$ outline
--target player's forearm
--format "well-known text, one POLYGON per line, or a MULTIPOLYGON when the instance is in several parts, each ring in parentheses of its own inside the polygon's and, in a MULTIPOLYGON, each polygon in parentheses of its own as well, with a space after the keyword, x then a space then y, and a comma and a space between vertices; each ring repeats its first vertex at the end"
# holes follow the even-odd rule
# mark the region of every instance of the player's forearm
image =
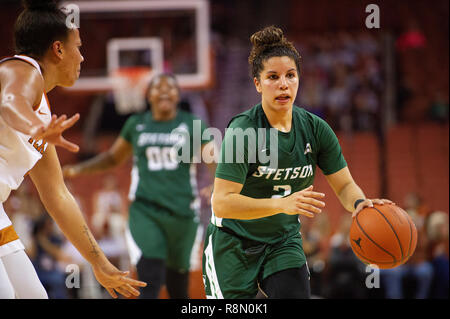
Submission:
POLYGON ((282 212, 281 204, 279 198, 263 198, 257 199, 234 193, 229 193, 231 194, 216 196, 213 195, 212 204, 214 213, 216 217, 223 218, 246 220, 256 219, 271 216, 282 212))
POLYGON ((207 168, 211 177, 211 180, 214 180, 216 168, 217 168, 217 162, 212 162, 214 163, 207 163, 207 168))
POLYGON ((218 161, 219 161, 218 156, 219 152, 220 152, 217 148, 214 142, 210 142, 208 143, 203 145, 202 148, 202 157, 206 165, 212 179, 214 179, 218 161))
POLYGON ((109 152, 105 152, 98 155, 88 160, 75 165, 71 168, 75 169, 76 174, 90 174, 103 172, 113 168, 119 165, 119 164, 109 152))
POLYGON ((337 195, 341 203, 346 210, 352 213, 355 210, 354 205, 355 201, 359 199, 364 199, 366 198, 363 192, 359 186, 354 182, 349 182, 351 183, 346 184, 342 189, 337 195))
POLYGON ((108 262, 104 254, 90 231, 82 214, 73 196, 67 191, 62 191, 45 198, 41 198, 45 207, 57 224, 63 233, 67 238, 87 261, 93 266, 104 264, 108 262))

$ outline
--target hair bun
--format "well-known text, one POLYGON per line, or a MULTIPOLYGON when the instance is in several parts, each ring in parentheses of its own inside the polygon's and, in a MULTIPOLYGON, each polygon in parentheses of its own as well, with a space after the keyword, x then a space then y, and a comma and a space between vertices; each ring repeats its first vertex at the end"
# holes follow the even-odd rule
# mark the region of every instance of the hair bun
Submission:
POLYGON ((57 0, 22 0, 23 6, 24 6, 26 10, 33 11, 50 11, 58 9, 57 4, 57 0))
POLYGON ((274 26, 269 26, 260 31, 257 32, 251 36, 251 43, 255 46, 261 46, 282 43, 284 39, 284 35, 282 30, 281 29, 274 26))

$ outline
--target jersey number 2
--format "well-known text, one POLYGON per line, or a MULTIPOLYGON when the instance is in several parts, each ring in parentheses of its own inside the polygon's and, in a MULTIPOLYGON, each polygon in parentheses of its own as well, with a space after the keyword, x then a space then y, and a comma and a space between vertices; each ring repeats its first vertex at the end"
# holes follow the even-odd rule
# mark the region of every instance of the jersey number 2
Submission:
POLYGON ((273 189, 274 192, 279 192, 282 190, 284 190, 284 193, 282 194, 273 195, 272 198, 279 198, 287 196, 291 194, 292 189, 290 185, 275 185, 273 189))

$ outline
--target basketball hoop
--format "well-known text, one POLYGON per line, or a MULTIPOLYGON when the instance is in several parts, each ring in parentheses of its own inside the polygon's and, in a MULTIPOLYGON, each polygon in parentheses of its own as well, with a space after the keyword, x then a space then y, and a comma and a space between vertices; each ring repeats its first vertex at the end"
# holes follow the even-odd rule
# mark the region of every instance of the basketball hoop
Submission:
POLYGON ((145 92, 153 72, 150 67, 135 66, 133 67, 122 67, 114 71, 111 75, 115 105, 117 112, 122 115, 142 111, 146 108, 146 101, 145 92))

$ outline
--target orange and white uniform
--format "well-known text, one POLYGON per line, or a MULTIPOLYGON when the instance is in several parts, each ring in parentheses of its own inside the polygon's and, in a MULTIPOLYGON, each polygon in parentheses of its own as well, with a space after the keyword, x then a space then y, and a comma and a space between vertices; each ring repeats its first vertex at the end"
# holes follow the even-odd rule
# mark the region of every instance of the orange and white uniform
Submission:
MULTIPOLYGON (((10 254, 24 247, 14 229, 10 220, 4 211, 2 203, 7 199, 11 191, 19 187, 28 171, 32 169, 37 162, 41 159, 48 145, 42 141, 35 141, 29 136, 15 130, 8 126, 0 116, 0 257, 10 254)), ((34 110, 37 116, 42 119, 46 125, 51 121, 51 115, 50 106, 45 92, 44 91, 39 105, 34 110)), ((27 62, 33 66, 42 74, 40 67, 37 61, 27 56, 19 55, 1 60, 0 63, 13 59, 18 59, 27 62)))

